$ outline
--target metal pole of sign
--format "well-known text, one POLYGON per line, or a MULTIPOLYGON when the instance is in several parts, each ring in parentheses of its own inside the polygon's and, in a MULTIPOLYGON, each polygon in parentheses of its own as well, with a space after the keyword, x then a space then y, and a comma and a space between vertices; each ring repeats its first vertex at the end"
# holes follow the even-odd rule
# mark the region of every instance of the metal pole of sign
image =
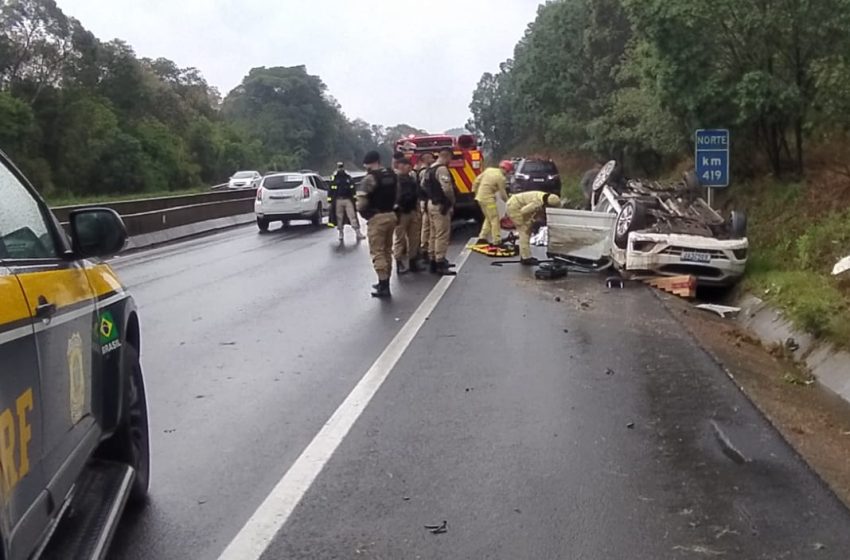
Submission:
POLYGON ((707 187, 707 202, 709 206, 713 209, 714 207, 714 192, 715 188, 707 187))

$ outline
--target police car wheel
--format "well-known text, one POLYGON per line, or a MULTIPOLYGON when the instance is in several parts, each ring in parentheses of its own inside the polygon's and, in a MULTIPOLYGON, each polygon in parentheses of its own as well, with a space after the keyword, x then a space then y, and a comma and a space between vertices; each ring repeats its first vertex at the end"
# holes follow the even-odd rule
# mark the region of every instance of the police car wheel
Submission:
POLYGON ((311 218, 312 225, 315 227, 320 227, 322 220, 322 207, 320 203, 311 218))
POLYGON ((269 228, 269 221, 265 219, 259 218, 257 218, 257 225, 259 230, 263 233, 268 232, 269 228))
POLYGON ((135 469, 135 477, 129 498, 132 504, 141 505, 146 502, 149 487, 150 467, 149 428, 145 388, 138 351, 128 343, 124 348, 124 366, 123 371, 127 377, 124 398, 125 415, 115 433, 103 443, 99 454, 106 459, 128 464, 135 469))

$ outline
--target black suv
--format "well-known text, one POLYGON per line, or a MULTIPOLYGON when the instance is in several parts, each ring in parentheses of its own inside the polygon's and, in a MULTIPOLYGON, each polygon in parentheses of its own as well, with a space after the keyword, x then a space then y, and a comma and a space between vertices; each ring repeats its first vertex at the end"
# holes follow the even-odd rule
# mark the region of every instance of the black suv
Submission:
POLYGON ((22 174, 0 152, 0 497, 0 558, 5 560, 103 558, 126 503, 144 504, 149 480, 149 441, 145 387, 139 357, 141 339, 136 305, 109 265, 100 259, 120 252, 128 236, 120 217, 110 209, 88 208, 73 211, 68 219, 68 234, 22 174))
POLYGON ((546 160, 527 158, 520 161, 516 169, 511 185, 511 191, 514 193, 536 190, 542 191, 560 196, 562 184, 557 167, 551 160, 546 160))

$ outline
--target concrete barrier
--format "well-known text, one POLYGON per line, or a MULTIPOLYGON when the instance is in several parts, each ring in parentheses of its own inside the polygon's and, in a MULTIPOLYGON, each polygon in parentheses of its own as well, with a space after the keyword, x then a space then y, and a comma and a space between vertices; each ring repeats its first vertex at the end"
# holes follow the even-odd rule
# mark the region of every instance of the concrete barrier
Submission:
POLYGON ((231 216, 253 213, 254 196, 245 199, 243 194, 243 198, 235 200, 228 200, 202 203, 124 215, 122 215, 129 235, 133 237, 158 231, 231 216))
POLYGON ((181 207, 186 207, 209 203, 231 201, 256 197, 256 189, 225 189, 213 192, 123 201, 66 206, 51 208, 61 223, 66 223, 71 212, 75 210, 90 207, 105 207, 113 209, 122 216, 126 216, 181 207))

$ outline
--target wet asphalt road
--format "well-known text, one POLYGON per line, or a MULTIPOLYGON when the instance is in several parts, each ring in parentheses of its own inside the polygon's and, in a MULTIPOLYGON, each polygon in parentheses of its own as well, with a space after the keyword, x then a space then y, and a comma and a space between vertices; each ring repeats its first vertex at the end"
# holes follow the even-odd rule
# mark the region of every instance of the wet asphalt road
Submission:
MULTIPOLYGON (((262 558, 504 559, 850 558, 850 515, 649 291, 640 287, 606 293, 599 277, 573 276, 562 282, 542 285, 517 266, 491 267, 483 256, 472 256, 262 558), (448 521, 447 533, 432 536, 423 525, 448 521)), ((430 291, 435 281, 427 275, 396 282, 392 305, 367 297, 372 277, 366 245, 338 248, 333 231, 297 228, 262 236, 249 227, 119 259, 115 266, 141 306, 154 458, 151 502, 146 510, 125 516, 110 556, 117 559, 217 558, 430 291)))

